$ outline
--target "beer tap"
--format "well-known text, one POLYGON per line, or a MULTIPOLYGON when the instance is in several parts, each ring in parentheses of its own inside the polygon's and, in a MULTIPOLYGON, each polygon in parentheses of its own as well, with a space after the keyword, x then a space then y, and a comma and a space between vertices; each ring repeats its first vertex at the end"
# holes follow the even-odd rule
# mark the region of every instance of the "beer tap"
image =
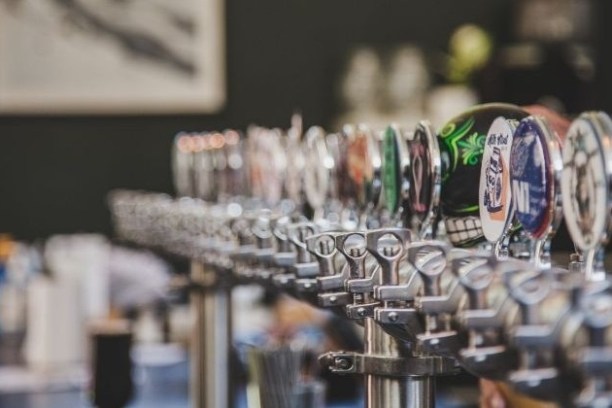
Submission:
POLYGON ((559 361, 556 354, 560 346, 560 329, 567 314, 569 297, 566 291, 558 291, 559 281, 568 271, 564 269, 552 268, 549 251, 549 242, 561 220, 561 203, 559 187, 562 165, 559 141, 543 118, 531 116, 521 120, 514 133, 510 158, 512 194, 516 208, 515 214, 527 236, 534 240, 533 253, 530 262, 533 266, 522 272, 506 275, 509 294, 518 307, 520 312, 508 333, 508 342, 518 351, 518 368, 509 373, 508 380, 513 387, 523 393, 539 399, 566 401, 570 387, 561 387, 565 374, 557 368, 559 361), (547 319, 541 317, 548 308, 547 319), (556 306, 546 308, 551 303, 556 306))
POLYGON ((577 407, 590 407, 609 406, 612 402, 611 358, 612 350, 610 339, 610 282, 603 264, 603 256, 612 225, 610 218, 610 211, 612 204, 610 197, 610 181, 612 177, 610 137, 612 137, 612 121, 608 115, 602 112, 584 112, 572 123, 568 131, 563 148, 562 199, 566 225, 577 250, 582 256, 582 284, 576 296, 578 325, 569 325, 565 351, 570 355, 582 379, 582 389, 573 402, 577 407))
POLYGON ((567 227, 576 247, 584 261, 583 271, 587 280, 605 280, 606 276, 603 263, 605 245, 609 239, 610 221, 609 216, 612 205, 610 199, 610 181, 612 177, 612 152, 610 145, 612 134, 612 121, 608 115, 602 112, 586 112, 573 122, 568 131, 563 148, 563 160, 564 168, 562 178, 563 210, 567 227))
POLYGON ((557 402, 566 406, 577 390, 578 380, 566 369, 567 363, 562 347, 562 335, 564 326, 572 311, 572 297, 563 282, 562 273, 550 269, 540 270, 532 268, 507 276, 507 287, 510 295, 520 309, 516 320, 508 332, 509 343, 518 351, 518 368, 509 373, 507 380, 517 391, 535 398, 557 402))
MULTIPOLYGON (((410 231, 400 228, 384 229, 341 233, 336 235, 336 248, 345 257, 348 268, 348 278, 344 284, 353 301, 345 306, 347 317, 364 322, 365 353, 330 352, 320 358, 322 363, 335 373, 361 373, 365 374, 366 394, 366 407, 422 407, 433 406, 432 384, 427 375, 434 363, 413 360, 405 345, 388 334, 373 320, 373 311, 381 302, 373 298, 375 287, 387 281, 398 284, 392 277, 398 273, 398 262, 404 255, 405 241, 410 239, 410 231)), ((344 202, 355 207, 361 226, 375 225, 378 221, 370 215, 377 205, 380 192, 380 163, 377 137, 362 125, 354 134, 349 133, 347 167, 346 171, 347 181, 344 191, 355 191, 350 197, 345 197, 344 202)))
POLYGON ((297 292, 298 296, 317 306, 317 284, 316 277, 320 274, 319 264, 308 249, 306 240, 320 231, 317 225, 309 221, 290 225, 288 229, 288 236, 295 248, 297 255, 295 264, 291 268, 291 273, 284 275, 293 282, 293 289, 297 292))
POLYGON ((273 224, 275 215, 271 209, 261 209, 258 213, 257 218, 250 228, 255 239, 254 261, 256 270, 253 275, 260 284, 267 285, 271 278, 274 256, 277 250, 275 238, 273 232, 273 224))
POLYGON ((333 311, 340 316, 345 317, 344 306, 348 305, 352 300, 352 296, 345 289, 345 281, 349 279, 349 264, 346 262, 342 262, 340 253, 337 248, 337 238, 344 233, 331 231, 332 232, 324 232, 311 236, 306 239, 307 248, 311 254, 315 257, 319 265, 319 272, 316 278, 317 286, 317 302, 318 306, 329 309, 333 311))
POLYGON ((528 266, 524 261, 510 260, 501 262, 487 253, 473 253, 463 254, 451 260, 452 267, 466 293, 465 304, 459 309, 455 318, 458 326, 466 335, 465 345, 458 351, 458 359, 461 365, 469 372, 480 377, 495 380, 505 380, 509 371, 516 369, 518 363, 516 352, 508 343, 505 331, 510 325, 518 307, 510 300, 505 288, 503 276, 521 271, 528 266))
POLYGON ((379 303, 372 299, 371 295, 377 282, 379 279, 380 271, 373 259, 368 254, 366 239, 366 232, 350 232, 336 235, 336 246, 340 254, 344 257, 346 262, 345 273, 346 278, 343 283, 344 290, 351 295, 352 302, 346 305, 345 310, 347 317, 360 321, 364 318, 372 316, 373 308, 379 303))
MULTIPOLYGON (((411 267, 409 263, 404 262, 401 268, 391 268, 375 286, 373 296, 382 303, 374 309, 374 319, 388 333, 403 341, 414 342, 416 333, 422 332, 422 322, 413 306, 413 302, 422 284, 417 274, 411 267)), ((395 227, 412 227, 413 214, 411 210, 411 184, 413 177, 411 170, 411 157, 408 144, 410 136, 397 125, 391 125, 385 130, 383 140, 383 185, 384 201, 390 220, 390 224, 395 227)), ((412 229, 412 233, 401 232, 408 239, 410 235, 419 236, 419 232, 412 229)), ((370 244, 371 250, 375 252, 376 248, 370 244)))
POLYGON ((108 198, 118 235, 127 240, 192 260, 190 287, 197 318, 194 339, 193 401, 198 408, 230 405, 232 400, 228 359, 230 289, 241 281, 272 285, 297 298, 329 310, 364 326, 364 352, 329 352, 320 359, 333 373, 363 373, 367 408, 433 407, 435 376, 454 373, 459 366, 480 377, 505 382, 522 394, 565 406, 596 407, 612 405, 612 364, 611 327, 612 293, 602 259, 612 220, 612 121, 604 112, 585 112, 571 125, 563 147, 544 118, 530 115, 513 105, 489 104, 472 108, 452 120, 436 135, 424 120, 409 133, 392 124, 380 135, 365 126, 345 126, 339 134, 327 134, 319 127, 310 128, 302 140, 301 121, 296 116, 286 136, 282 130, 250 127, 246 142, 237 131, 177 134, 174 143, 172 161, 178 200, 162 194, 116 191, 108 198), (561 206, 577 252, 568 269, 551 266, 549 245, 561 219, 561 206), (302 214, 305 203, 314 210, 311 221, 302 214), (447 235, 437 233, 440 218, 447 235), (529 249, 528 259, 521 259, 523 246, 529 249), (246 186, 247 166, 251 180, 246 186))
MULTIPOLYGON (((467 295, 456 315, 456 321, 460 331, 466 336, 457 356, 462 365, 469 371, 483 377, 497 380, 504 379, 509 371, 516 368, 516 351, 506 343, 506 338, 499 334, 506 326, 508 317, 516 306, 511 304, 503 286, 502 275, 512 273, 530 265, 508 259, 509 236, 518 229, 515 220, 515 208, 510 180, 513 141, 516 132, 518 121, 500 115, 493 120, 484 139, 478 198, 480 222, 484 239, 493 246, 493 252, 488 255, 486 251, 467 253, 456 252, 456 256, 451 261, 451 268, 467 295)), ((542 212, 554 207, 555 188, 533 188, 538 191, 547 191, 554 202, 545 208, 541 200, 537 202, 542 212)), ((551 227, 537 226, 544 234, 551 233, 559 219, 546 218, 546 222, 550 222, 551 227)), ((545 181, 549 184, 555 181, 547 167, 545 181)), ((542 156, 538 156, 534 161, 546 162, 542 156)), ((522 151, 522 158, 528 159, 526 153, 522 151)), ((541 176, 537 181, 543 183, 541 176)))
MULTIPOLYGON (((373 214, 379 203, 382 184, 381 176, 382 160, 380 152, 380 140, 377 134, 363 124, 357 127, 345 126, 344 129, 347 155, 344 173, 340 173, 338 183, 344 185, 343 194, 339 198, 350 208, 355 212, 361 228, 367 228, 368 224, 375 223, 373 214)), ((375 304, 371 296, 377 280, 378 269, 373 266, 371 262, 367 263, 366 233, 361 231, 341 234, 336 237, 336 246, 338 250, 344 257, 349 267, 348 278, 345 282, 345 290, 353 296, 353 302, 344 306, 348 318, 358 320, 372 317, 375 304)))
POLYGON ((313 210, 313 220, 305 226, 298 228, 291 238, 299 257, 293 267, 297 278, 295 281, 296 289, 299 293, 306 294, 311 303, 319 305, 319 278, 328 278, 335 274, 335 234, 327 235, 318 235, 319 232, 324 233, 341 229, 339 219, 333 220, 328 219, 331 209, 328 203, 335 202, 334 179, 338 158, 334 158, 327 143, 329 137, 321 127, 313 127, 308 130, 305 138, 302 151, 304 156, 308 158, 304 175, 304 197, 306 201, 313 210))
POLYGON ((423 241, 414 243, 408 246, 408 258, 423 282, 422 291, 415 299, 415 307, 423 317, 424 323, 423 332, 417 334, 418 346, 427 353, 455 358, 460 347, 463 343, 460 339, 460 333, 453 325, 453 316, 459 309, 464 293, 463 289, 447 264, 450 248, 447 243, 439 241, 423 241))
MULTIPOLYGON (((430 239, 435 235, 438 216, 440 189, 440 154, 437 140, 427 121, 422 121, 417 126, 409 141, 406 162, 411 168, 399 168, 394 161, 385 162, 385 174, 394 174, 396 177, 386 177, 385 190, 396 190, 403 186, 407 193, 404 200, 407 208, 404 218, 405 225, 411 227, 416 237, 423 239, 430 239), (393 180, 400 185, 393 185, 393 180)), ((407 240, 407 249, 408 257, 405 268, 404 279, 400 282, 399 273, 386 274, 375 291, 375 297, 384 302, 376 311, 376 319, 387 331, 416 344, 416 337, 426 331, 426 322, 429 318, 423 320, 422 311, 414 307, 420 295, 441 296, 441 293, 431 291, 439 282, 431 282, 432 275, 441 272, 435 263, 429 262, 415 266, 417 253, 430 259, 442 250, 442 259, 444 263, 447 245, 440 242, 426 241, 411 243, 407 240)), ((398 139, 399 130, 390 127, 387 131, 385 150, 387 158, 401 157, 405 141, 398 139)), ((400 207, 396 202, 388 202, 389 209, 400 207)), ((450 299, 459 299, 459 293, 454 291, 450 299)), ((381 255, 378 262, 384 262, 385 257, 381 255)), ((436 302, 425 301, 425 305, 431 305, 436 302)))

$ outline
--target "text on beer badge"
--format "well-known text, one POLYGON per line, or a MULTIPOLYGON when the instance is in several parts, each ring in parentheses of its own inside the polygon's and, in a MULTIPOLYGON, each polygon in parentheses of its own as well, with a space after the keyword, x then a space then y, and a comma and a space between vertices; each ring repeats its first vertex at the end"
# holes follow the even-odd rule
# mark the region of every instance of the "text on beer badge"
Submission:
POLYGON ((548 173, 548 165, 549 159, 547 155, 546 141, 543 131, 534 120, 522 120, 517 128, 513 138, 510 160, 510 175, 513 201, 516 217, 523 227, 525 231, 534 236, 539 234, 549 220, 549 215, 552 204, 549 197, 550 181, 551 177, 548 173))
POLYGON ((490 242, 497 242, 505 233, 513 216, 512 193, 510 178, 510 160, 514 128, 504 117, 500 117, 493 121, 486 138, 484 147, 479 184, 479 203, 480 217, 485 238, 490 242))

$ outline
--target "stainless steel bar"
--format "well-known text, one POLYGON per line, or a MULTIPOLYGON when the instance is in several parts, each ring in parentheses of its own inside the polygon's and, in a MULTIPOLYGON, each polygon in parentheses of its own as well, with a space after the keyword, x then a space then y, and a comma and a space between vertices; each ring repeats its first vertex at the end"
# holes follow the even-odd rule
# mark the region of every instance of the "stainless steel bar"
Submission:
MULTIPOLYGON (((191 346, 191 396, 193 408, 213 408, 226 407, 231 408, 233 404, 231 381, 230 350, 232 342, 231 321, 231 297, 229 288, 216 288, 194 293, 191 297, 192 307, 196 316, 191 346)), ((199 262, 193 261, 191 267, 191 273, 193 281, 208 287, 215 280, 215 272, 207 269, 199 262)))
MULTIPOLYGON (((365 374, 365 408, 433 408, 435 404, 435 381, 430 377, 423 376, 417 377, 394 377, 378 375, 365 374)), ((372 319, 368 318, 364 322, 365 354, 383 356, 394 358, 402 356, 401 345, 391 336, 384 332, 372 319)))

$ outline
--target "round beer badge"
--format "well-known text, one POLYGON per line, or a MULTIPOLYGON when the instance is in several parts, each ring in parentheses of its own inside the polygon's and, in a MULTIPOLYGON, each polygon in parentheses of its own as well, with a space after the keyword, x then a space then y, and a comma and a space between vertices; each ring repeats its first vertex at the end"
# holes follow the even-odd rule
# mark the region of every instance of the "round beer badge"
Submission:
POLYGON ((492 122, 485 141, 480 175, 479 194, 479 202, 480 218, 484 235, 487 240, 492 243, 498 242, 507 232, 513 217, 512 192, 510 184, 510 157, 514 130, 516 129, 515 122, 500 117, 492 122))
POLYGON ((439 207, 441 175, 441 163, 440 152, 437 139, 433 130, 429 122, 421 121, 416 128, 412 139, 409 144, 409 151, 411 167, 410 176, 410 196, 409 204, 411 213, 416 217, 423 227, 429 227, 436 215, 439 207))
POLYGON ((484 237, 479 214, 479 185, 482 157, 484 150, 486 136, 494 120, 501 116, 511 120, 519 120, 528 115, 525 111, 514 105, 493 103, 476 106, 471 109, 452 119, 442 127, 438 134, 438 138, 442 162, 441 206, 448 238, 454 246, 469 247, 483 241, 484 237))
POLYGON ((299 203, 303 200, 302 193, 303 189, 302 186, 304 170, 305 165, 303 151, 301 144, 302 134, 302 123, 300 115, 294 115, 292 119, 292 126, 288 131, 284 139, 284 143, 287 159, 287 168, 284 186, 286 196, 295 203, 299 203))
POLYGON ((534 239, 544 239, 555 230, 560 220, 560 212, 558 207, 559 177, 562 166, 560 154, 559 142, 543 118, 531 116, 520 121, 513 138, 510 160, 510 176, 512 187, 512 197, 516 217, 526 232, 534 239))
POLYGON ((329 133, 325 138, 325 144, 329 153, 328 158, 328 162, 325 166, 330 169, 329 176, 330 176, 328 193, 329 195, 329 199, 333 201, 340 199, 339 192, 340 192, 339 185, 342 181, 340 179, 342 174, 341 168, 345 165, 346 159, 346 144, 342 134, 336 133, 329 133))
POLYGON ((360 125, 349 139, 347 153, 347 169, 348 177, 354 187, 355 194, 354 198, 358 208, 363 211, 368 207, 377 205, 382 186, 381 175, 382 160, 380 154, 379 142, 374 134, 369 128, 364 125, 360 125))
POLYGON ((610 148, 612 141, 612 122, 606 114, 601 112, 589 112, 583 114, 572 123, 567 134, 563 150, 563 158, 564 168, 562 178, 563 210, 568 230, 576 246, 584 251, 591 250, 606 242, 609 224, 610 203, 609 198, 609 183, 611 169, 605 164, 610 162, 610 148))
POLYGON ((391 215, 395 215, 403 207, 402 203, 408 196, 408 189, 409 183, 407 179, 410 166, 410 161, 407 149, 406 140, 400 128, 391 124, 384 132, 382 148, 383 154, 383 165, 382 178, 384 198, 387 209, 391 215))
POLYGON ((259 159, 263 165, 262 177, 262 189, 264 200, 270 205, 277 205, 283 197, 283 193, 284 179, 286 175, 287 161, 286 153, 282 145, 282 135, 279 129, 268 129, 264 131, 267 137, 260 137, 259 152, 259 159))
POLYGON ((334 162, 327 148, 325 139, 326 137, 324 130, 319 127, 311 127, 306 134, 303 147, 305 160, 304 167, 304 193, 309 204, 314 210, 322 208, 327 198, 330 185, 331 174, 334 167, 334 162))

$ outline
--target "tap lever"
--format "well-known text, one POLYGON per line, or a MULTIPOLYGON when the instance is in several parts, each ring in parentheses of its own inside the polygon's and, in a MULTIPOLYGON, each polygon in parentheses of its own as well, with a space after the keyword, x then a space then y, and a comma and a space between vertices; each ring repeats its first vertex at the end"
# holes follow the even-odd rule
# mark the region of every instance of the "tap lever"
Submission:
POLYGON ((332 276, 336 274, 334 261, 338 252, 336 246, 336 236, 341 233, 337 232, 324 232, 307 237, 305 240, 307 250, 315 257, 319 267, 319 276, 332 276))
POLYGON ((407 249, 408 260, 419 273, 423 281, 424 287, 424 296, 436 296, 440 295, 442 291, 440 279, 447 266, 447 259, 450 249, 449 244, 442 241, 435 241, 421 241, 410 244, 407 249))
POLYGON ((349 233, 340 234, 336 236, 336 248, 345 258, 349 267, 349 274, 351 278, 365 278, 365 259, 367 255, 365 233, 361 232, 351 232, 349 233))
POLYGON ((381 274, 377 283, 381 285, 395 285, 399 284, 399 265, 401 258, 405 255, 406 247, 411 241, 411 231, 405 228, 384 228, 366 232, 366 246, 369 253, 372 254, 379 264, 381 269, 381 274))

